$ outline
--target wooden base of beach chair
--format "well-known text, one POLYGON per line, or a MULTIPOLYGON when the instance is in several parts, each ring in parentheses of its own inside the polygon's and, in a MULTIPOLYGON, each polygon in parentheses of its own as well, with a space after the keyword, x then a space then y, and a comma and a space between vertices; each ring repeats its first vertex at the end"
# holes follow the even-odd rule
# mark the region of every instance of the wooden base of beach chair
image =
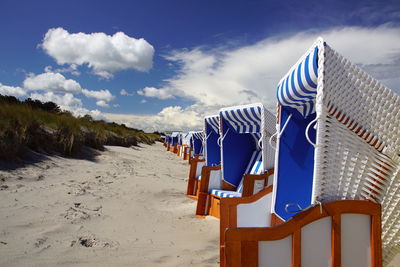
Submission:
MULTIPOLYGON (((218 195, 209 194, 209 199, 208 210, 206 211, 206 215, 207 214, 214 217, 219 219, 220 217, 220 205, 221 197, 217 196, 218 195)), ((223 181, 223 185, 222 186, 223 190, 227 190, 232 191, 236 190, 236 188, 230 185, 223 181)))
POLYGON ((247 227, 237 228, 228 228, 223 234, 225 259, 220 266, 266 266, 328 266, 363 266, 382 267, 381 216, 381 208, 379 204, 368 201, 352 200, 345 200, 321 204, 299 213, 290 220, 276 227, 267 227, 251 228, 247 227))
POLYGON ((202 169, 202 167, 205 161, 205 159, 200 159, 201 155, 195 155, 195 159, 194 157, 190 162, 187 191, 186 194, 189 198, 194 199, 196 200, 198 196, 199 180, 197 178, 197 174, 202 172, 198 169, 200 165, 202 169))
POLYGON ((184 152, 183 160, 189 160, 190 158, 191 148, 189 147, 185 147, 184 150, 183 154, 184 152))
POLYGON ((220 217, 220 202, 221 198, 215 195, 210 195, 210 206, 208 212, 209 215, 219 219, 220 217))

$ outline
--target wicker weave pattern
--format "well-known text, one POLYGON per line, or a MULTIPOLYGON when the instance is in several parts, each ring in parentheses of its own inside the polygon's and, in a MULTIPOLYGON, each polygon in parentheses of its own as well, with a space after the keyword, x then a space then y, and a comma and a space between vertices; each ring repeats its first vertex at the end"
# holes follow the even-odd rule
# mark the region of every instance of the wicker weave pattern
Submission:
MULTIPOLYGON (((276 130, 275 128, 276 126, 276 116, 275 116, 270 112, 264 108, 262 124, 263 134, 262 147, 263 145, 263 159, 265 159, 264 167, 265 167, 264 171, 268 170, 274 167, 275 159, 275 150, 268 144, 269 140, 276 130)), ((276 146, 276 141, 274 138, 274 144, 272 145, 276 146)))
POLYGON ((383 257, 386 265, 400 250, 400 224, 398 220, 400 213, 400 184, 399 180, 400 158, 400 97, 334 51, 320 39, 318 43, 319 51, 318 83, 316 105, 318 122, 314 176, 313 203, 319 201, 324 202, 343 199, 365 199, 382 203, 382 229, 383 257))

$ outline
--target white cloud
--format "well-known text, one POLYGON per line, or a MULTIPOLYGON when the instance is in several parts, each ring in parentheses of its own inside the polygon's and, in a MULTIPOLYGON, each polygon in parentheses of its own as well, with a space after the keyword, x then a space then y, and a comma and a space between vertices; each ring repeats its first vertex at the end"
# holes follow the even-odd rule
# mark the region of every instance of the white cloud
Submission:
POLYGON ((29 97, 33 99, 37 99, 43 102, 48 102, 50 101, 55 103, 60 106, 61 109, 70 111, 74 116, 83 116, 87 114, 91 115, 95 119, 100 120, 105 118, 101 112, 97 109, 93 110, 89 110, 83 107, 82 106, 82 101, 71 94, 72 93, 59 94, 52 92, 46 92, 42 94, 37 92, 35 93, 31 93, 29 97))
POLYGON ((103 100, 100 100, 96 102, 96 105, 104 108, 108 108, 109 106, 110 105, 103 100))
MULTIPOLYGON (((43 73, 38 75, 30 74, 23 82, 25 89, 30 90, 54 92, 65 92, 73 94, 81 93, 89 98, 93 98, 97 100, 97 106, 108 107, 107 101, 108 102, 115 98, 114 97, 109 90, 90 90, 82 88, 80 84, 76 81, 71 79, 66 79, 63 75, 59 73, 49 72, 43 73)), ((46 67, 44 70, 51 71, 51 67, 46 67)), ((48 94, 48 96, 57 96, 59 95, 53 94, 48 94)), ((42 93, 37 95, 43 95, 42 93)))
POLYGON ((22 97, 26 96, 26 92, 23 88, 19 87, 10 86, 4 85, 1 82, 0 85, 0 94, 3 95, 13 96, 18 97, 22 97))
POLYGON ((188 109, 184 109, 179 106, 171 106, 165 108, 155 115, 140 115, 122 114, 102 113, 102 114, 106 120, 113 121, 119 123, 123 123, 130 127, 142 129, 148 132, 152 132, 158 130, 162 131, 169 130, 185 130, 202 129, 202 118, 200 114, 193 110, 188 109))
POLYGON ((30 98, 39 100, 43 102, 53 102, 57 104, 62 108, 60 109, 64 109, 72 111, 77 108, 81 108, 82 106, 82 102, 80 99, 76 98, 70 93, 66 93, 62 95, 56 94, 52 92, 47 92, 42 94, 40 93, 32 93, 30 94, 30 98))
POLYGON ((98 100, 109 101, 110 101, 115 98, 114 97, 110 92, 109 90, 102 90, 98 91, 83 89, 82 92, 86 97, 90 98, 94 98, 98 100))
POLYGON ((322 31, 303 32, 289 37, 267 38, 255 44, 228 50, 223 47, 217 47, 211 50, 206 50, 199 48, 174 52, 165 58, 179 67, 177 74, 166 81, 166 85, 160 88, 148 87, 138 91, 140 95, 165 99, 175 96, 180 96, 195 101, 196 105, 207 107, 219 107, 257 102, 263 102, 271 111, 275 112, 275 93, 277 84, 290 68, 312 44, 318 36, 322 36, 334 49, 354 63, 358 64, 368 70, 370 74, 388 85, 396 86, 393 89, 400 93, 399 83, 400 71, 400 28, 383 26, 375 28, 345 27, 322 31))
POLYGON ((41 46, 47 54, 54 58, 58 64, 73 64, 80 65, 87 64, 89 68, 92 68, 94 73, 105 78, 111 78, 114 72, 127 69, 134 69, 140 71, 148 71, 152 66, 152 61, 154 53, 154 47, 142 38, 138 39, 128 36, 122 32, 118 32, 113 35, 107 35, 104 33, 94 33, 88 34, 80 32, 78 33, 70 33, 62 28, 53 28, 48 30, 41 44, 41 46))
POLYGON ((133 94, 132 93, 128 93, 125 89, 121 89, 120 91, 120 95, 125 96, 133 96, 133 94))
POLYGON ((174 93, 172 89, 167 87, 158 89, 153 87, 146 87, 142 89, 137 91, 138 94, 142 96, 151 97, 162 99, 168 99, 176 97, 174 95, 174 93))
POLYGON ((118 104, 113 104, 113 107, 118 108, 116 107, 120 107, 120 105, 118 104))
POLYGON ((76 93, 80 93, 82 89, 79 83, 74 80, 70 79, 66 79, 62 74, 58 73, 50 72, 40 74, 36 75, 32 74, 25 79, 23 83, 24 87, 29 90, 43 90, 53 92, 61 92, 76 93))
POLYGON ((146 101, 148 100, 143 99, 139 102, 143 104, 148 102, 146 101))
POLYGON ((53 67, 51 66, 46 66, 44 70, 46 72, 64 73, 71 73, 72 75, 79 76, 80 74, 81 73, 77 70, 78 66, 76 64, 72 64, 65 68, 57 68, 53 70, 53 67))

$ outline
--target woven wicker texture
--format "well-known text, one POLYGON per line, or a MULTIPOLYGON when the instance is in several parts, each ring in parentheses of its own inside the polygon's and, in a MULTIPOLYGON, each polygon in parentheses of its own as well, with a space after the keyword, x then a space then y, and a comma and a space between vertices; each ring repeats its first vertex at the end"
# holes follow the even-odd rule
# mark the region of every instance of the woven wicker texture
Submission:
POLYGON ((344 199, 364 199, 374 201, 382 204, 382 239, 384 264, 388 264, 400 249, 400 223, 398 219, 400 208, 399 172, 400 166, 400 97, 392 91, 344 58, 319 39, 317 43, 319 48, 318 55, 318 83, 316 103, 317 117, 317 135, 313 193, 313 203, 344 199))
MULTIPOLYGON (((274 167, 275 159, 275 151, 269 144, 269 140, 276 130, 276 116, 275 116, 270 112, 266 109, 264 107, 263 114, 262 126, 263 136, 262 144, 263 150, 263 159, 265 159, 264 165, 265 169, 264 171, 266 171, 274 167)), ((274 148, 276 145, 276 139, 274 139, 273 144, 274 148)))

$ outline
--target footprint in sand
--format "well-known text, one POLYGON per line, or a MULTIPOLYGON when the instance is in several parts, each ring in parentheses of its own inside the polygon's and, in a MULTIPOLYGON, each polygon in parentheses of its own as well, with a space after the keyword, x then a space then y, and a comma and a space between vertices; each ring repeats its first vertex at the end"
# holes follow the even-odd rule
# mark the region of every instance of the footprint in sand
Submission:
POLYGON ((97 237, 93 234, 89 233, 78 237, 77 239, 72 241, 70 246, 72 247, 76 246, 89 247, 94 247, 111 248, 115 247, 119 245, 119 242, 114 241, 106 239, 102 239, 97 237))

